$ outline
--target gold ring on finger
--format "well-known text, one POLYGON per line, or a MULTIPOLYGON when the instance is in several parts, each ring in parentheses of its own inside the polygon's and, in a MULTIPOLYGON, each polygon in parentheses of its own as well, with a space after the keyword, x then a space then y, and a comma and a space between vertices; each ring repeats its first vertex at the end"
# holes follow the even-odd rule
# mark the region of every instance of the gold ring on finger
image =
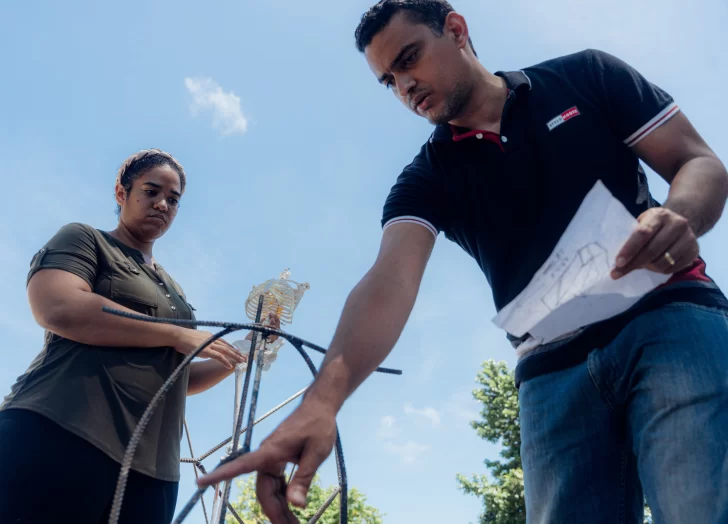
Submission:
POLYGON ((664 257, 666 260, 670 265, 670 266, 674 266, 676 262, 669 252, 665 252, 664 255, 664 257))

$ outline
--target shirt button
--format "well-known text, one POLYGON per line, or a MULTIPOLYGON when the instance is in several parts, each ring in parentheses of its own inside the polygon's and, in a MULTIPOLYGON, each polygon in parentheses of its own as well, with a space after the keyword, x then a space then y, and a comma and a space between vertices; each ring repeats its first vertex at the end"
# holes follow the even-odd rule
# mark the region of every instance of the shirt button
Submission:
POLYGON ((176 310, 176 307, 175 306, 171 306, 172 311, 173 310, 176 310))
POLYGON ((157 283, 160 285, 158 286, 164 286, 164 283, 162 282, 157 283))
POLYGON ((166 297, 169 298, 172 296, 169 294, 165 294, 166 297))
POLYGON ((502 136, 501 139, 503 143, 506 143, 508 140, 506 136, 502 136))
POLYGON ((482 133, 478 133, 477 135, 476 133, 476 137, 477 139, 481 139, 483 138, 483 134, 482 133))

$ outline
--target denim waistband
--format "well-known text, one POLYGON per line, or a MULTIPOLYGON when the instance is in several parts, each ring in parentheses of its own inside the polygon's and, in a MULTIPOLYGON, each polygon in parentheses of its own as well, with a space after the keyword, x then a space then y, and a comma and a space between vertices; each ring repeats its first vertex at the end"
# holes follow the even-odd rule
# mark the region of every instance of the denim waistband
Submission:
POLYGON ((591 351, 602 348, 611 342, 626 326, 630 322, 640 315, 666 305, 681 302, 704 306, 728 309, 728 300, 716 284, 707 282, 692 281, 676 283, 648 294, 626 312, 588 327, 575 337, 545 345, 530 352, 518 362, 515 371, 516 388, 523 382, 539 376, 569 368, 579 364, 585 360, 591 351))

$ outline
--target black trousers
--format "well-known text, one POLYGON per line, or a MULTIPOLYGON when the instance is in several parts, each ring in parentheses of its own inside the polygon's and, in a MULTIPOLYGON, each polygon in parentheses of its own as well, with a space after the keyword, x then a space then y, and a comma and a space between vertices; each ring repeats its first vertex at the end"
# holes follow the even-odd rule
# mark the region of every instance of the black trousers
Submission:
MULTIPOLYGON (((120 465, 90 443, 65 430, 47 418, 27 410, 9 409, 0 412, 0 524, 27 524, 68 523, 79 524, 107 524, 120 465)), ((162 481, 131 470, 121 510, 120 524, 169 524, 173 518, 179 483, 162 481)))

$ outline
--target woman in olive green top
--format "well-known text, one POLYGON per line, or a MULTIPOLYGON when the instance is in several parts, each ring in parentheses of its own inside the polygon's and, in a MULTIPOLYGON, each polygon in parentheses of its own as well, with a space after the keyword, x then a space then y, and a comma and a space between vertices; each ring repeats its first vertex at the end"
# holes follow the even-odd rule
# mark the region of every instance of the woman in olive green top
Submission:
MULTIPOLYGON (((137 322, 102 312, 103 305, 156 317, 194 319, 193 309, 181 288, 153 257, 153 243, 165 233, 175 218, 186 183, 183 167, 170 155, 157 149, 143 150, 127 159, 118 171, 115 191, 119 215, 118 227, 109 233, 78 223, 66 225, 33 257, 28 278, 28 295, 34 318, 47 330, 43 349, 16 383, 0 407, 0 522, 99 524, 107 520, 122 457, 133 430, 151 398, 184 357, 210 337, 211 333, 172 325, 137 322)), ((193 362, 155 410, 136 452, 121 513, 122 523, 170 523, 176 505, 180 451, 186 395, 202 392, 226 378, 245 357, 224 340, 217 340, 200 355, 208 360, 193 362)))

